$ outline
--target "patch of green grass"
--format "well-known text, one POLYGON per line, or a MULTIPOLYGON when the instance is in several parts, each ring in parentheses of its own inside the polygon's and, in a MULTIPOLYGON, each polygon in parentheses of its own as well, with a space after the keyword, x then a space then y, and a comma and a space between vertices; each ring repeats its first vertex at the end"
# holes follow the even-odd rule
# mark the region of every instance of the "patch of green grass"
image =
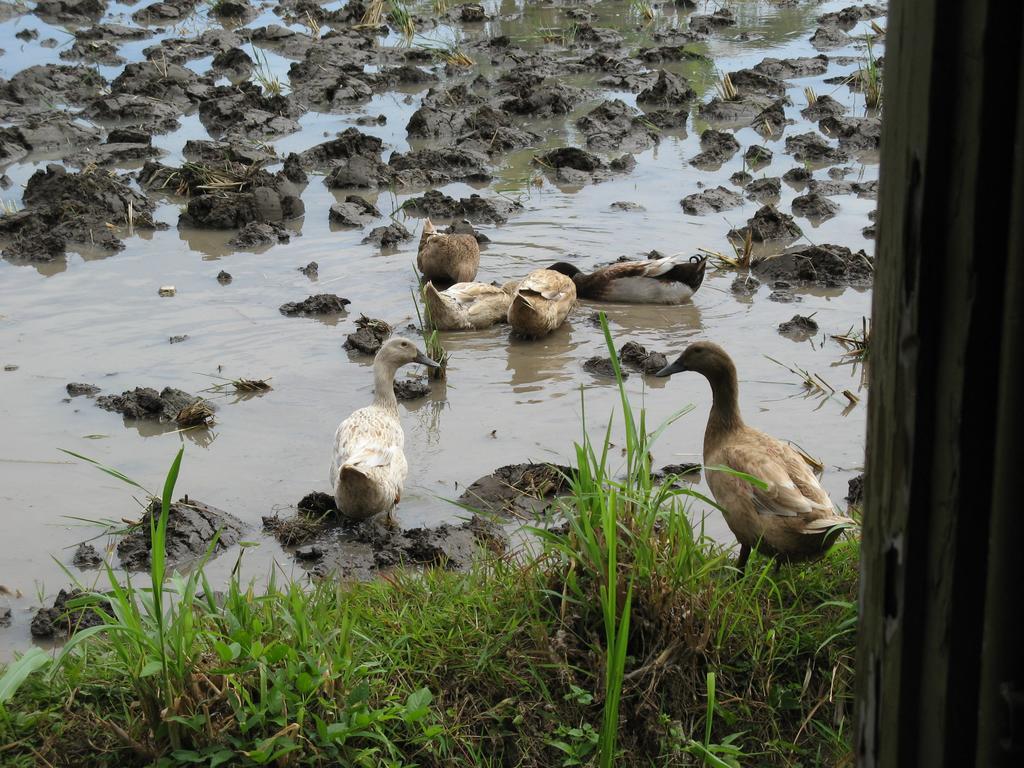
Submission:
MULTIPOLYGON (((108 570, 110 592, 85 599, 101 612, 105 625, 78 634, 48 667, 35 651, 0 672, 0 762, 18 766, 232 765, 545 766, 573 765, 634 766, 839 765, 849 761, 856 612, 858 543, 842 540, 819 562, 775 570, 771 561, 756 558, 739 574, 728 552, 706 536, 692 503, 703 499, 696 491, 650 477, 651 450, 670 422, 649 431, 644 410, 635 411, 619 379, 625 453, 611 445, 611 428, 597 441, 582 433, 557 526, 536 526, 539 545, 510 556, 482 555, 468 573, 397 568, 385 579, 354 585, 325 578, 310 585, 271 582, 260 591, 234 577, 216 594, 199 567, 186 575, 167 573, 160 553, 180 452, 163 487, 161 514, 152 521, 153 569, 145 583, 120 585, 108 570)), ((614 366, 617 357, 605 322, 606 339, 614 366)))

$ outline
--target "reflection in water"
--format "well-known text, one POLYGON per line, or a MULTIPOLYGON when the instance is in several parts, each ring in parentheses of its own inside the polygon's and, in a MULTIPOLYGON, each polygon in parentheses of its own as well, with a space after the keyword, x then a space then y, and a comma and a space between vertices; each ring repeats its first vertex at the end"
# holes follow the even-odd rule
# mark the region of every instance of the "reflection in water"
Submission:
POLYGON ((509 381, 515 394, 521 394, 545 390, 544 384, 568 380, 573 377, 573 370, 577 364, 573 353, 579 343, 572 340, 572 324, 567 322, 547 336, 536 340, 524 340, 510 334, 507 349, 506 367, 513 373, 509 381))

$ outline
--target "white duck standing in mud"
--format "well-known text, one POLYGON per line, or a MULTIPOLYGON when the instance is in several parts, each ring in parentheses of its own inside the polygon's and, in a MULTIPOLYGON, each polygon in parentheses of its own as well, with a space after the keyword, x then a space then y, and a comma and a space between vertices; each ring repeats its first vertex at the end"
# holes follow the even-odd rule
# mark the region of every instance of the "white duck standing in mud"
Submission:
POLYGON ((404 452, 404 433, 400 422, 397 401, 394 392, 394 378, 398 368, 411 362, 438 368, 438 363, 431 360, 409 340, 393 337, 381 347, 374 360, 374 403, 357 410, 340 423, 335 436, 330 479, 337 507, 342 516, 354 520, 365 520, 382 513, 386 515, 387 525, 394 525, 393 510, 400 499, 408 468, 404 452))

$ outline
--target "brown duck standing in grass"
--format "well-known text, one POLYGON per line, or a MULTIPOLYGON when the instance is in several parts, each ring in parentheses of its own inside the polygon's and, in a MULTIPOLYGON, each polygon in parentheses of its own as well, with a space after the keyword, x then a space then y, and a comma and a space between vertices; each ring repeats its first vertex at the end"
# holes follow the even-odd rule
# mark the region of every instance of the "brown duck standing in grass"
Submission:
POLYGON ((572 278, 581 298, 612 302, 666 304, 679 304, 691 298, 701 285, 705 274, 706 258, 695 257, 685 260, 681 257, 672 256, 654 260, 621 262, 600 268, 588 274, 565 261, 554 264, 548 268, 572 278))
POLYGON ((417 257, 417 266, 424 279, 438 283, 447 284, 472 282, 476 276, 480 261, 480 250, 478 242, 472 234, 446 234, 438 232, 429 218, 425 220, 417 257))
POLYGON ((689 346, 677 359, 655 375, 665 377, 681 371, 701 373, 711 384, 713 403, 705 433, 703 454, 705 467, 723 466, 759 479, 767 485, 762 488, 728 472, 711 470, 706 473, 707 481, 729 527, 742 546, 737 566, 743 571, 752 548, 783 561, 811 560, 822 556, 834 542, 840 530, 851 526, 850 520, 837 514, 828 495, 799 453, 790 446, 744 423, 739 411, 737 374, 733 361, 721 347, 709 342, 697 342, 689 346))
POLYGON ((569 312, 575 304, 577 294, 574 282, 563 274, 547 269, 539 269, 530 273, 516 286, 511 303, 508 308, 507 319, 515 334, 527 338, 537 338, 547 335, 559 327, 565 320, 569 312))

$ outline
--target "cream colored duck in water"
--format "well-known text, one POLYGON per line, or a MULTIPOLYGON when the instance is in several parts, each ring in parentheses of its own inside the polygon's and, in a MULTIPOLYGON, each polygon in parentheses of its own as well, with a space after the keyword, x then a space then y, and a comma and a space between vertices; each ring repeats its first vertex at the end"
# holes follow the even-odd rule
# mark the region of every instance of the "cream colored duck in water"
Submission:
POLYGON ((557 329, 565 320, 576 301, 576 287, 572 279, 560 273, 547 269, 538 269, 529 274, 517 285, 506 318, 516 334, 529 338, 539 338, 557 329))
POLYGON ((364 520, 381 513, 387 514, 387 523, 393 524, 392 511, 400 499, 407 472, 407 463, 404 453, 404 433, 400 422, 397 402, 394 392, 394 378, 398 368, 410 363, 418 363, 432 367, 438 366, 407 339, 391 338, 380 348, 373 362, 375 402, 354 412, 339 425, 335 437, 330 479, 337 507, 344 518, 364 520))
POLYGON ((463 282, 455 284, 441 292, 429 280, 423 288, 424 299, 431 322, 439 330, 467 330, 487 328, 497 323, 505 321, 515 285, 500 287, 485 283, 475 282, 463 282))
POLYGON ((476 276, 480 261, 480 250, 478 242, 474 236, 469 234, 439 234, 429 218, 425 220, 417 256, 417 267, 422 276, 427 280, 444 283, 464 283, 473 281, 476 276))
POLYGON ((704 437, 704 463, 705 467, 724 466, 762 480, 768 487, 762 488, 727 472, 711 470, 706 473, 707 482, 731 530, 742 546, 737 566, 743 570, 752 549, 781 560, 792 561, 815 559, 823 555, 835 540, 839 529, 851 526, 850 519, 837 515, 828 495, 799 453, 790 446, 744 423, 739 411, 737 374, 733 361, 721 347, 709 342, 698 342, 691 345, 673 362, 656 374, 663 377, 684 371, 701 373, 711 385, 713 402, 704 437))

